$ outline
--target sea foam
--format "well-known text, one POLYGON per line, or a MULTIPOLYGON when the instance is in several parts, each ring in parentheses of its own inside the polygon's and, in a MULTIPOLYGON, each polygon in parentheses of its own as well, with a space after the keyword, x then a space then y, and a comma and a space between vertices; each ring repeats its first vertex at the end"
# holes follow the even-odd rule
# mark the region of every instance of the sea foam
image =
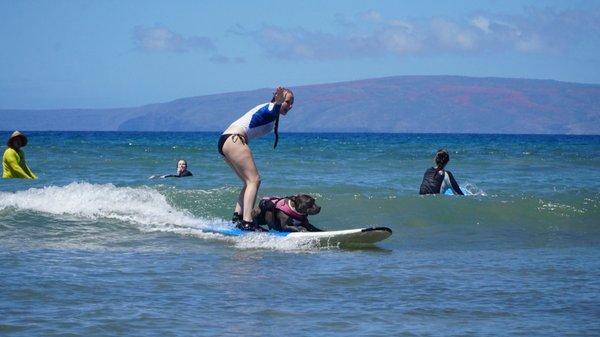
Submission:
POLYGON ((17 211, 30 211, 48 214, 54 217, 63 218, 77 218, 89 220, 113 219, 130 224, 144 232, 168 232, 208 239, 224 240, 232 243, 236 246, 243 249, 307 250, 314 247, 315 243, 307 240, 273 237, 262 234, 255 233, 241 237, 227 237, 217 234, 204 232, 208 229, 221 229, 231 227, 230 223, 224 219, 195 217, 189 211, 178 209, 169 204, 165 196, 150 187, 119 187, 112 184, 94 184, 82 182, 75 182, 64 186, 49 186, 42 188, 34 188, 13 193, 5 192, 0 192, 0 211, 13 208, 17 211))

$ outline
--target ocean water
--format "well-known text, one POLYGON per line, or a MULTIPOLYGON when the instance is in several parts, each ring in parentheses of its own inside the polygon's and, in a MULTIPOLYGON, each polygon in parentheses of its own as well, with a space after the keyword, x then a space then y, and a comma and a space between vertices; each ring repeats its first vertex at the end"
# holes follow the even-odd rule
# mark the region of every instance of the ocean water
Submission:
MULTIPOLYGON (((262 180, 259 196, 305 193, 315 196, 323 211, 311 223, 329 230, 379 225, 394 229, 392 237, 372 247, 320 247, 310 243, 253 235, 238 239, 203 233, 204 229, 228 224, 241 183, 216 152, 218 133, 129 133, 42 132, 29 134, 29 144, 25 149, 30 167, 41 178, 35 181, 0 180, 0 336, 442 336, 453 335, 502 336, 600 336, 600 136, 578 136, 382 134, 282 134, 278 148, 273 151, 271 136, 251 143, 262 180), (448 168, 471 196, 418 196, 418 188, 437 148, 448 148, 451 158, 448 168), (147 179, 152 175, 174 173, 179 158, 187 159, 193 178, 147 179)), ((0 139, 7 139, 9 132, 1 132, 0 139)))

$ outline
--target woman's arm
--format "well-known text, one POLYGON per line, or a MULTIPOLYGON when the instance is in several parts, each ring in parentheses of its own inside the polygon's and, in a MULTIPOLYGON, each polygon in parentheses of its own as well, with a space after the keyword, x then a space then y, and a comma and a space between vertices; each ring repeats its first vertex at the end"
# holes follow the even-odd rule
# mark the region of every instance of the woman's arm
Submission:
POLYGON ((451 172, 447 171, 446 171, 448 174, 451 186, 454 191, 454 193, 460 195, 464 195, 458 184, 454 178, 451 172))

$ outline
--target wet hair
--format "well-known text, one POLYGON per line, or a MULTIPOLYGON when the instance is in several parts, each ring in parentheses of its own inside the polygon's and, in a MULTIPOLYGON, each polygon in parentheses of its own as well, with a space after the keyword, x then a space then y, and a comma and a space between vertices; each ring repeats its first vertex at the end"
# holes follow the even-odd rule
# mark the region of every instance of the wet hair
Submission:
MULTIPOLYGON (((274 125, 274 133, 275 137, 274 144, 273 148, 275 149, 278 143, 279 137, 278 129, 279 127, 279 119, 280 115, 278 112, 277 114, 274 125)), ((278 91, 279 87, 278 87, 273 94, 271 101, 271 103, 276 103, 276 98, 278 91)), ((284 98, 286 93, 290 93, 293 97, 293 92, 290 90, 286 88, 280 88, 283 90, 284 96, 284 98)), ((291 101, 293 105, 293 98, 292 99, 291 101)))
POLYGON ((183 159, 181 159, 177 161, 177 169, 179 166, 179 162, 183 161, 187 168, 187 161, 183 159))
POLYGON ((449 161, 449 156, 448 152, 444 149, 439 149, 441 150, 438 150, 435 156, 435 161, 438 169, 442 169, 446 166, 449 161))
POLYGON ((280 118, 279 112, 276 117, 275 123, 274 126, 274 132, 275 138, 273 148, 275 149, 278 143, 279 137, 278 129, 279 127, 279 116, 280 118))

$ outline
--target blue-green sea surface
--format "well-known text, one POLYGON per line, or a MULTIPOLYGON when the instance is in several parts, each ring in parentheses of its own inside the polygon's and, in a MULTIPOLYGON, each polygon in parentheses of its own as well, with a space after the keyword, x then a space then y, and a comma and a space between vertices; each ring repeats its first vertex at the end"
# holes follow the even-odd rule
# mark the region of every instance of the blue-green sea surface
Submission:
MULTIPOLYGON (((600 331, 600 136, 581 136, 381 134, 282 134, 278 147, 273 151, 271 136, 250 143, 262 180, 259 196, 306 193, 315 196, 323 211, 310 222, 327 230, 386 225, 395 233, 388 239, 372 247, 329 247, 257 234, 235 239, 203 232, 208 228, 228 226, 241 183, 217 152, 218 133, 141 133, 31 132, 25 153, 38 181, 0 179, 0 336, 449 336, 599 336, 600 331), (448 168, 470 196, 418 196, 420 182, 438 148, 448 148, 451 158, 448 168), (178 159, 187 159, 193 178, 147 179, 153 175, 175 174, 178 159)), ((6 139, 10 132, 1 132, 0 139, 6 139)))

